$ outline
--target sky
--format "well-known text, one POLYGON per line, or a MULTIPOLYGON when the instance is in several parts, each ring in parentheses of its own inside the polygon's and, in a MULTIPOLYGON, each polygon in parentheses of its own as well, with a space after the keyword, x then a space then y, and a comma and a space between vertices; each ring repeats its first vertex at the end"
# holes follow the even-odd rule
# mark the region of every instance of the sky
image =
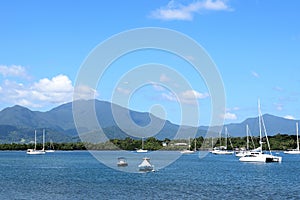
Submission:
MULTIPOLYGON (((291 119, 300 119, 300 7, 300 0, 275 0, 271 1, 249 0, 172 0, 84 1, 58 0, 34 1, 9 0, 0 2, 0 109, 16 105, 24 106, 32 110, 45 111, 73 100, 74 87, 84 62, 95 48, 112 37, 125 31, 139 28, 154 27, 174 30, 189 37, 200 45, 214 62, 224 84, 226 99, 226 107, 224 113, 225 123, 239 123, 247 118, 257 116, 257 100, 260 99, 262 112, 291 119)), ((101 77, 96 88, 89 88, 98 100, 113 101, 113 94, 132 94, 124 106, 134 110, 146 112, 150 111, 175 123, 193 125, 208 125, 211 119, 212 97, 204 78, 195 72, 189 61, 197 58, 187 56, 183 58, 168 52, 151 49, 144 49, 121 56, 110 65, 101 77), (169 72, 158 72, 156 82, 151 81, 131 92, 117 83, 129 72, 139 66, 150 63, 158 63, 169 67, 182 76, 191 85, 190 89, 181 92, 176 96, 165 84, 179 85, 178 79, 169 72), (199 110, 199 120, 183 119, 182 110, 186 105, 189 110, 199 110), (163 112, 153 109, 157 105, 163 107, 163 112), (191 96, 196 100, 191 102, 191 96)))

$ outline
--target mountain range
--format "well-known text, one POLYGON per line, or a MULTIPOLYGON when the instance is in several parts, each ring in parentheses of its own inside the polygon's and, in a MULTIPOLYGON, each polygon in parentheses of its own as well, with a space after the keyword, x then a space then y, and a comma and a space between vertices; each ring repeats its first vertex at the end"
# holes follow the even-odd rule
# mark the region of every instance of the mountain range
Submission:
MULTIPOLYGON (((73 106, 72 102, 61 105, 45 112, 33 111, 25 107, 17 105, 12 107, 8 107, 0 111, 0 143, 26 143, 33 142, 34 138, 34 130, 37 130, 38 134, 37 140, 42 142, 42 129, 46 129, 46 141, 63 142, 75 142, 81 140, 95 142, 94 137, 97 132, 104 133, 106 137, 110 139, 115 138, 125 139, 126 137, 141 138, 143 134, 150 135, 157 132, 156 129, 163 125, 159 132, 153 136, 161 140, 167 138, 171 139, 176 138, 183 138, 194 137, 196 132, 196 137, 205 136, 208 126, 195 127, 187 126, 180 126, 154 116, 150 113, 133 111, 112 103, 96 100, 81 100, 76 102, 79 109, 80 117, 86 121, 81 126, 76 128, 73 115, 73 106), (144 127, 147 133, 137 133, 135 126, 130 125, 126 126, 126 130, 120 128, 114 119, 113 112, 120 116, 125 116, 124 113, 127 113, 136 125, 144 127), (100 125, 102 130, 97 129, 89 124, 90 105, 94 105, 96 113, 97 120, 100 125), (176 135, 180 127, 180 135, 176 135), (146 126, 151 122, 151 127, 146 126), (77 130, 80 130, 80 138, 77 130), (126 133, 134 133, 129 135, 126 133)), ((296 121, 275 116, 266 113, 263 117, 265 122, 268 135, 274 135, 278 133, 285 134, 295 134, 295 125, 296 121)), ((242 137, 246 135, 246 125, 249 125, 252 135, 256 136, 259 134, 258 121, 257 117, 249 118, 240 123, 225 124, 231 137, 242 137)))

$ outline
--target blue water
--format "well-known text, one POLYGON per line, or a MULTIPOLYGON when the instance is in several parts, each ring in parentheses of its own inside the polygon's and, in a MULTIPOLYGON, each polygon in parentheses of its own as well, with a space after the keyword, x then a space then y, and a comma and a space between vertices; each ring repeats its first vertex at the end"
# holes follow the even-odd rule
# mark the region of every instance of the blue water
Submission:
MULTIPOLYGON (((199 159, 198 154, 184 155, 170 165, 153 173, 126 173, 108 167, 97 160, 88 151, 61 152, 49 153, 45 155, 31 156, 21 151, 0 152, 0 199, 300 199, 300 155, 283 155, 283 163, 266 163, 259 164, 239 162, 235 156, 217 155, 208 154, 205 158, 199 159)), ((111 158, 115 163, 118 152, 102 152, 111 156, 111 158)))

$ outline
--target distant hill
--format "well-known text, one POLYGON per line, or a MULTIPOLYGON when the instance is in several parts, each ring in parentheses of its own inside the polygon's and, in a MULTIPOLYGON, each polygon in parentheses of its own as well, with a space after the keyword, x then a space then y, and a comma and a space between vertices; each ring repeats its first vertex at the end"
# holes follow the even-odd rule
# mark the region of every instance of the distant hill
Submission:
MULTIPOLYGON (((25 142, 23 143, 33 142, 34 138, 34 129, 38 130, 38 140, 40 143, 42 129, 46 129, 46 141, 63 142, 72 142, 80 140, 74 123, 72 109, 72 102, 58 106, 46 112, 34 111, 18 105, 6 108, 0 111, 0 143, 25 142)), ((152 118, 153 128, 146 128, 148 134, 155 133, 155 129, 159 124, 164 123, 163 128, 154 136, 158 139, 172 138, 183 138, 194 137, 193 133, 197 132, 196 137, 205 136, 208 126, 202 126, 198 127, 181 126, 182 134, 178 136, 175 135, 179 129, 179 125, 174 124, 169 121, 158 118, 146 112, 136 112, 108 102, 96 100, 82 100, 76 102, 79 107, 80 116, 85 122, 83 127, 78 127, 84 134, 84 138, 88 138, 87 141, 91 140, 91 134, 96 134, 98 128, 91 123, 88 114, 93 111, 89 109, 89 104, 93 103, 98 121, 107 138, 122 138, 129 137, 134 134, 128 135, 122 130, 118 126, 113 117, 112 108, 122 118, 127 113, 138 126, 146 127, 150 123, 152 118)), ((264 118, 268 134, 271 136, 278 133, 291 134, 295 134, 295 120, 291 120, 275 116, 265 113, 264 118)), ((247 119, 241 123, 227 124, 229 134, 233 137, 242 136, 246 136, 246 124, 248 124, 253 135, 257 136, 259 134, 258 129, 258 117, 247 119)), ((128 133, 134 133, 138 134, 134 127, 127 125, 125 131, 128 133)))
MULTIPOLYGON (((299 122, 299 120, 292 120, 268 114, 264 114, 263 117, 266 128, 267 133, 270 137, 279 133, 282 134, 296 135, 296 122, 299 122)), ((259 136, 259 128, 258 117, 254 117, 256 118, 249 118, 240 123, 236 123, 226 124, 225 126, 227 127, 229 135, 233 137, 242 137, 246 136, 246 125, 248 125, 251 133, 254 136, 259 136)), ((224 134, 224 129, 223 132, 224 134)))
MULTIPOLYGON (((46 129, 46 141, 52 140, 55 142, 63 142, 78 141, 80 140, 74 123, 72 109, 72 103, 66 103, 45 112, 32 111, 27 108, 18 105, 6 108, 0 111, 0 143, 23 142, 32 142, 34 138, 34 130, 37 129, 39 130, 46 129)), ((80 115, 86 122, 87 126, 78 128, 87 134, 95 132, 95 127, 89 123, 90 120, 87 114, 92 111, 88 110, 90 102, 94 104, 98 121, 107 138, 123 138, 132 136, 127 134, 119 128, 113 117, 112 108, 119 114, 129 113, 131 118, 137 125, 146 127, 152 121, 155 128, 156 124, 164 123, 163 127, 154 137, 159 139, 174 138, 178 130, 179 126, 168 121, 163 120, 152 115, 146 112, 136 112, 108 102, 96 100, 86 100, 76 101, 80 106, 80 115)), ((197 132, 197 137, 201 135, 204 136, 205 132, 195 127, 183 126, 182 128, 184 137, 195 136, 191 133, 197 132)), ((131 133, 135 132, 134 127, 127 126, 126 132, 131 133)), ((156 132, 151 129, 147 129, 150 134, 156 132)), ((38 140, 41 141, 41 134, 38 134, 38 140)))

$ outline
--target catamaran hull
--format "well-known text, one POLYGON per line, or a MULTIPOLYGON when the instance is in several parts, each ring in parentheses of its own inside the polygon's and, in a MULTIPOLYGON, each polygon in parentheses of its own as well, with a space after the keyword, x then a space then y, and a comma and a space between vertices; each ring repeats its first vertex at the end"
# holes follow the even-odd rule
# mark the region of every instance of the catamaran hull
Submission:
POLYGON ((262 155, 258 156, 245 156, 240 158, 239 161, 244 162, 265 162, 263 163, 272 162, 280 162, 282 161, 282 157, 269 155, 262 155))

